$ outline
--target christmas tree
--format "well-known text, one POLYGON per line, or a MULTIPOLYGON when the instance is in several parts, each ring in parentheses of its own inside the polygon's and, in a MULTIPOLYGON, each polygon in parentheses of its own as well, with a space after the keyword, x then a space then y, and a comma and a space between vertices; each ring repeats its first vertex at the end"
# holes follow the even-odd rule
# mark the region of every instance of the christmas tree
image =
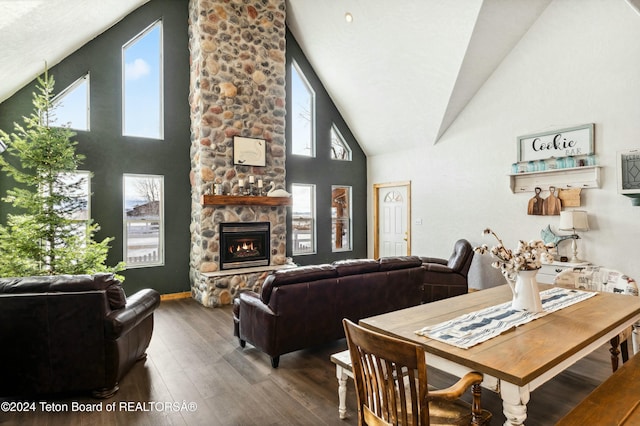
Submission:
POLYGON ((116 272, 125 268, 122 262, 111 268, 105 265, 112 238, 108 237, 100 242, 94 240, 95 233, 101 228, 88 217, 82 217, 87 211, 86 177, 76 171, 85 157, 75 152, 77 143, 71 139, 76 135, 68 126, 55 126, 55 106, 53 100, 54 79, 45 71, 44 76, 38 78, 38 84, 33 96, 34 111, 27 117, 23 117, 23 125, 14 123, 14 133, 8 134, 0 129, 0 138, 7 146, 6 152, 0 156, 0 169, 13 178, 19 185, 8 191, 2 201, 11 204, 20 214, 9 214, 5 225, 0 225, 0 276, 19 276, 65 274, 91 274, 99 272, 116 272), (15 165, 7 159, 7 155, 16 159, 15 165))

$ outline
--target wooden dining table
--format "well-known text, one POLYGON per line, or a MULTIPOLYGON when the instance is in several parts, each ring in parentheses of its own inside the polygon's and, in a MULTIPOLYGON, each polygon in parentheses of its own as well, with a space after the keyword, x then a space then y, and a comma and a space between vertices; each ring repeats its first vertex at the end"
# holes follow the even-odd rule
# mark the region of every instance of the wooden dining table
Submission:
MULTIPOLYGON (((509 286, 503 285, 360 320, 360 325, 384 334, 418 343, 425 348, 428 365, 459 377, 470 371, 477 371, 483 374, 483 387, 499 393, 503 402, 503 411, 506 418, 505 425, 523 425, 526 419, 528 402, 531 392, 576 362, 603 345, 612 342, 612 356, 617 360, 619 342, 617 336, 640 319, 640 298, 610 293, 602 293, 509 330, 496 337, 467 349, 463 349, 417 334, 417 330, 453 319, 459 316, 510 301, 513 295, 509 286)), ((540 291, 552 287, 547 285, 540 285, 540 291)))

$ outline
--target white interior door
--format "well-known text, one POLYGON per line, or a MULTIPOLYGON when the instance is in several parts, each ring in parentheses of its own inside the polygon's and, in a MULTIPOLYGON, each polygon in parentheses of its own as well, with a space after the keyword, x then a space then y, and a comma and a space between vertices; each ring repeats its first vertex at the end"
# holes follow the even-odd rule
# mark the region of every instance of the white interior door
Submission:
POLYGON ((376 243, 374 257, 378 257, 410 255, 410 221, 409 217, 410 207, 410 183, 402 183, 398 184, 376 185, 375 195, 377 203, 376 220, 374 221, 376 226, 376 243))

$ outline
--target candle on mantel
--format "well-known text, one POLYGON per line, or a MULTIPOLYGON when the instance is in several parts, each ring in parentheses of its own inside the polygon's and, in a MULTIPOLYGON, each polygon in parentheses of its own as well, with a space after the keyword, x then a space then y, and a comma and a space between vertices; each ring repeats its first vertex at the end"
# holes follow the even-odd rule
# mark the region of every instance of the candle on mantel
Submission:
POLYGON ((249 182, 250 184, 254 184, 255 180, 255 178, 252 174, 250 177, 249 175, 249 182))
POLYGON ((258 188, 263 188, 263 181, 264 180, 260 179, 258 181, 258 188))
POLYGON ((239 179, 239 183, 238 183, 240 187, 244 187, 244 181, 243 179, 239 179))

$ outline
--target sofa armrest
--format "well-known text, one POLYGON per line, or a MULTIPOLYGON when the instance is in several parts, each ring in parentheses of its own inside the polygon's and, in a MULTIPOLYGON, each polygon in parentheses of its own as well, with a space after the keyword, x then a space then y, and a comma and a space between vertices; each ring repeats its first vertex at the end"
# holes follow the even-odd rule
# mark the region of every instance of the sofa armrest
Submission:
POLYGON ((429 264, 423 264, 423 266, 427 272, 449 273, 456 273, 456 271, 455 271, 450 268, 445 264, 431 263, 427 263, 429 264))
POLYGON ((430 257, 420 257, 421 261, 425 264, 435 264, 446 265, 448 264, 448 260, 446 259, 430 257))
POLYGON ((239 327, 240 319, 241 299, 242 299, 241 295, 245 293, 244 300, 251 300, 251 304, 259 303, 261 299, 260 295, 252 291, 246 291, 239 294, 238 297, 233 300, 233 307, 232 307, 234 326, 234 336, 240 337, 239 327))
POLYGON ((160 303, 160 295, 156 290, 150 289, 144 289, 127 298, 127 302, 125 307, 117 310, 111 311, 107 316, 105 320, 105 334, 107 338, 115 339, 127 333, 142 321, 153 313, 160 303))
POLYGON ((241 341, 247 341, 257 348, 272 356, 278 355, 276 345, 277 347, 276 335, 277 315, 271 308, 260 299, 260 296, 252 292, 245 292, 240 294, 239 319, 238 337, 241 341))
POLYGON ((263 316, 275 316, 275 314, 270 307, 261 300, 261 296, 256 293, 251 291, 247 291, 240 294, 239 301, 240 299, 240 304, 238 314, 238 318, 240 318, 240 314, 243 310, 247 310, 258 312, 257 316, 258 315, 263 316))

